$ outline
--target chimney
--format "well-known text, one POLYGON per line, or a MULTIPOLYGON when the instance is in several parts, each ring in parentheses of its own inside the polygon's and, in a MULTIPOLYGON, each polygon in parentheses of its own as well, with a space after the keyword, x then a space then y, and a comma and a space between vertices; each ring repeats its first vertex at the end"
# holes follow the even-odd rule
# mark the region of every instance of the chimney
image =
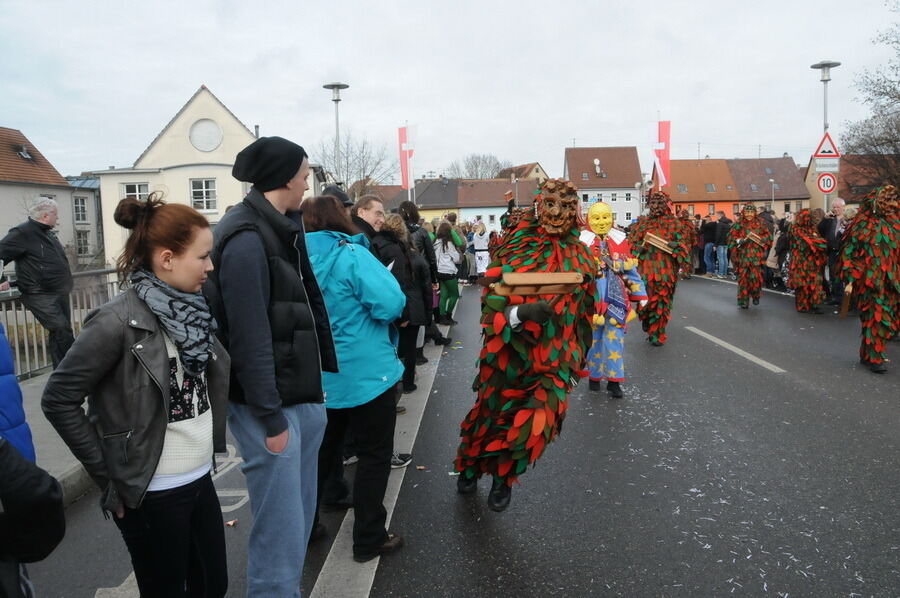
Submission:
POLYGON ((254 125, 254 134, 255 138, 259 139, 259 125, 257 124, 258 125, 254 125))
POLYGON ((109 170, 114 170, 117 168, 113 165, 110 165, 109 168, 109 170))

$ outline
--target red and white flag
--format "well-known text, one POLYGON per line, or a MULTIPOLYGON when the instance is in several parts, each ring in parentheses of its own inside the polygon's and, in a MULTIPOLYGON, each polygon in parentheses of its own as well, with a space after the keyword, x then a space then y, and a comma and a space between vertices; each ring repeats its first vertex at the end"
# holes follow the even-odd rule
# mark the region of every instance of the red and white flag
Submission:
POLYGON ((669 184, 670 178, 670 149, 671 121, 659 121, 657 124, 657 142, 654 148, 656 170, 658 174, 659 189, 669 184))
POLYGON ((409 190, 411 186, 410 162, 413 156, 414 150, 412 143, 412 137, 410 127, 405 126, 398 129, 399 147, 399 157, 401 173, 401 183, 402 189, 409 190))

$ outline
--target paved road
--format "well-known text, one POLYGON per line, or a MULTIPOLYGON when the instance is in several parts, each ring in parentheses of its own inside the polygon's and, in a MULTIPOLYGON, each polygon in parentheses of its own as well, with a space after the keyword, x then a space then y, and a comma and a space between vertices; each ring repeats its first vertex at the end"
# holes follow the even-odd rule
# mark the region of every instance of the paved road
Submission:
MULTIPOLYGON (((795 314, 789 297, 766 293, 760 308, 736 309, 733 284, 696 278, 679 286, 668 345, 657 349, 648 345, 637 327, 628 338, 626 399, 613 401, 580 385, 574 392, 562 436, 514 490, 512 504, 504 514, 491 513, 484 503, 489 483, 484 480, 476 497, 459 497, 448 473, 457 442, 457 425, 473 402, 470 386, 479 345, 476 289, 465 289, 452 336, 460 343, 443 352, 433 386, 408 399, 412 418, 424 407, 423 420, 404 422, 402 441, 415 443, 415 466, 392 478, 400 490, 391 526, 409 541, 403 552, 379 560, 370 596, 708 596, 732 594, 750 596, 900 596, 900 487, 897 451, 900 438, 900 366, 884 376, 873 375, 856 364, 857 320, 795 314), (777 373, 710 340, 711 336, 785 371, 777 373)), ((135 596, 126 583, 131 567, 115 526, 101 517, 93 494, 70 506, 68 536, 50 559, 31 568, 43 597, 135 596), (122 587, 120 591, 98 593, 96 589, 122 587)), ((353 563, 340 540, 323 542, 311 548, 302 587, 315 590, 324 596, 366 596, 339 588, 368 587, 373 569, 353 563)), ((239 523, 225 532, 229 545, 230 596, 243 596, 246 537, 250 510, 245 504, 225 516, 239 523)), ((226 506, 241 500, 243 477, 235 467, 216 480, 226 506)), ((333 536, 340 536, 341 514, 327 514, 325 520, 333 536)), ((890 347, 895 361, 900 363, 900 345, 890 347)))

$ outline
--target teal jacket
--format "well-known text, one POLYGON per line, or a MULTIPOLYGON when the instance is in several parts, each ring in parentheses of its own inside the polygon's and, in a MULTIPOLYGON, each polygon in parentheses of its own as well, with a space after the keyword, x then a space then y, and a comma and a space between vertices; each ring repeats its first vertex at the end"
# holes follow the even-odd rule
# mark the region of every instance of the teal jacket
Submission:
POLYGON ((318 231, 306 234, 307 251, 317 280, 322 291, 329 316, 337 354, 339 373, 323 372, 323 388, 326 394, 326 407, 332 409, 351 408, 371 401, 396 384, 403 375, 403 367, 396 350, 397 334, 391 323, 400 317, 407 300, 394 275, 368 251, 368 241, 363 234, 352 236, 332 231, 318 231))

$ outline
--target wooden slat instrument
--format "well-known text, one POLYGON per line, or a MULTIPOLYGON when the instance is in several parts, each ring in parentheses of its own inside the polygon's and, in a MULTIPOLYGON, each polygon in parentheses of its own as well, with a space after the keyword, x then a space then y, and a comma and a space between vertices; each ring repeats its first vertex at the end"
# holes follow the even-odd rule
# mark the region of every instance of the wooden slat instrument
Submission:
POLYGON ((511 272, 504 272, 502 278, 492 277, 483 277, 479 279, 479 283, 491 289, 492 294, 503 296, 518 295, 522 296, 545 295, 562 295, 570 293, 576 289, 584 280, 583 274, 578 272, 527 272, 523 273, 511 272))
POLYGON ((651 245, 661 250, 670 255, 672 255, 674 251, 668 244, 667 240, 654 234, 646 232, 643 241, 643 245, 651 245))
POLYGON ((747 231, 747 238, 753 242, 765 248, 765 243, 763 239, 757 234, 751 231, 747 231))

